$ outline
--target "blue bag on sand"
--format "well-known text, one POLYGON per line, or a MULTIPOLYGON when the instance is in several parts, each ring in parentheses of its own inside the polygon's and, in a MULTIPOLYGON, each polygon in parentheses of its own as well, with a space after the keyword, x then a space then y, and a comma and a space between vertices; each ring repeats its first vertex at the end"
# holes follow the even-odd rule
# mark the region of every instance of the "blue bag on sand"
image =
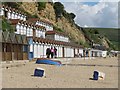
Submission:
POLYGON ((99 75, 98 71, 94 71, 93 78, 94 80, 98 80, 99 75))
POLYGON ((41 68, 36 68, 34 72, 34 76, 43 77, 45 74, 45 70, 41 68))

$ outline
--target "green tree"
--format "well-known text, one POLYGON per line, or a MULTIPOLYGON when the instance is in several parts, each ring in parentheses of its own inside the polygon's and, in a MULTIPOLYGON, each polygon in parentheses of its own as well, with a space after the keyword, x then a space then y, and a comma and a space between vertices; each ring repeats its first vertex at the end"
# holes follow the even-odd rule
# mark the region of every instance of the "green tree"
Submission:
POLYGON ((61 17, 64 10, 64 8, 63 4, 62 4, 59 2, 55 2, 54 4, 54 8, 56 16, 56 18, 61 17))
POLYGON ((71 13, 68 15, 72 18, 70 19, 73 19, 77 16, 73 13, 71 13))

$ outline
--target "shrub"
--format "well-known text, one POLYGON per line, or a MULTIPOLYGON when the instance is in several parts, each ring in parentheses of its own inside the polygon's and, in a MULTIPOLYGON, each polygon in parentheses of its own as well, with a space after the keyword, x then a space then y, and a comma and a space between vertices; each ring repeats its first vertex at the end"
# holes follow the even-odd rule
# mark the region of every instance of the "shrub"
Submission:
POLYGON ((63 4, 62 4, 59 2, 55 2, 54 4, 54 8, 56 16, 56 18, 61 17, 64 10, 64 8, 63 4))
POLYGON ((46 2, 38 2, 38 10, 41 11, 39 10, 44 10, 44 9, 46 6, 46 2))
POLYGON ((16 30, 9 24, 11 23, 8 23, 6 19, 2 19, 2 29, 3 31, 14 32, 16 30))

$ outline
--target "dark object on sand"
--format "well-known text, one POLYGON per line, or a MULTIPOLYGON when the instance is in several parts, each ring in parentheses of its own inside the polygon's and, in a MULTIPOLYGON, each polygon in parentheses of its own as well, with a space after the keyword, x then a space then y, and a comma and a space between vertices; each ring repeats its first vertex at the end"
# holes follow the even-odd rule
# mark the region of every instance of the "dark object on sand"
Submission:
POLYGON ((93 80, 98 80, 99 75, 98 77, 99 74, 98 71, 94 71, 93 78, 93 80))
POLYGON ((61 62, 60 61, 56 61, 48 59, 44 58, 46 59, 37 59, 36 63, 39 64, 47 64, 52 65, 56 65, 60 66, 61 64, 61 62))
POLYGON ((34 72, 34 76, 41 77, 45 76, 45 70, 41 68, 36 68, 34 72))

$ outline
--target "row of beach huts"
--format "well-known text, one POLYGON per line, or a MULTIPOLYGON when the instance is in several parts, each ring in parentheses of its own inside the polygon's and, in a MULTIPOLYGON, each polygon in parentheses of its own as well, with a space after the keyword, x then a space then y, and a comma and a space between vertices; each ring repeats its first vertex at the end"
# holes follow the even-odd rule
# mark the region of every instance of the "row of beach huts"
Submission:
POLYGON ((1 28, 0 33, 0 37, 2 37, 2 39, 0 42, 2 45, 2 49, 0 53, 1 53, 0 55, 2 55, 2 59, 3 61, 22 60, 31 60, 39 58, 46 58, 46 50, 47 48, 56 47, 57 51, 57 57, 64 58, 68 57, 71 58, 81 55, 82 56, 86 56, 85 52, 89 52, 87 54, 87 56, 92 57, 106 57, 107 53, 106 49, 105 51, 96 49, 86 49, 82 46, 71 42, 69 38, 66 34, 59 32, 53 29, 53 24, 50 22, 49 21, 36 18, 27 18, 27 15, 23 13, 9 7, 2 5, 0 8, 0 13, 1 19, 5 18, 14 28, 15 26, 15 32, 13 33, 6 31, 3 32, 1 28))

